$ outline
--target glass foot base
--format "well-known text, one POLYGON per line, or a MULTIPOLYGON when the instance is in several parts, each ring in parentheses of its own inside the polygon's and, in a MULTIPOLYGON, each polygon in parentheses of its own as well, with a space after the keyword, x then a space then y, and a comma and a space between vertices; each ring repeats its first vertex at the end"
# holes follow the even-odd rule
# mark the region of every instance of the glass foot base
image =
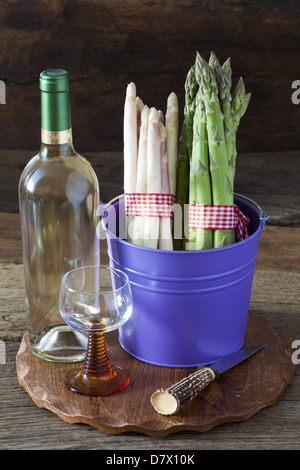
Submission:
POLYGON ((52 362, 74 363, 83 361, 86 355, 87 341, 87 336, 85 333, 73 330, 72 328, 65 324, 56 324, 35 335, 31 334, 29 335, 30 347, 33 354, 41 359, 52 362))
POLYGON ((90 374, 85 372, 82 367, 77 367, 73 369, 66 375, 65 380, 66 385, 71 391, 90 396, 103 396, 116 393, 124 389, 129 383, 130 379, 127 371, 121 367, 117 366, 113 366, 110 374, 104 375, 90 374))

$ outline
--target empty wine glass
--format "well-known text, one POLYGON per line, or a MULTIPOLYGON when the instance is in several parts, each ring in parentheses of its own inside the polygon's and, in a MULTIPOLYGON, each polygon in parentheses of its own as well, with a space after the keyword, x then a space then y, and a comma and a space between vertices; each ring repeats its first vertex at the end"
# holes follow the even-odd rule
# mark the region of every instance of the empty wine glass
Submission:
POLYGON ((105 341, 104 333, 116 329, 125 323, 131 315, 132 309, 132 296, 129 279, 125 273, 117 269, 104 266, 89 266, 74 269, 65 274, 62 280, 59 299, 59 307, 61 316, 68 325, 77 330, 86 332, 88 336, 88 342, 86 355, 83 366, 78 366, 70 371, 65 378, 66 385, 73 391, 90 396, 103 396, 118 392, 126 387, 129 382, 129 373, 121 367, 112 365, 108 357, 105 341))

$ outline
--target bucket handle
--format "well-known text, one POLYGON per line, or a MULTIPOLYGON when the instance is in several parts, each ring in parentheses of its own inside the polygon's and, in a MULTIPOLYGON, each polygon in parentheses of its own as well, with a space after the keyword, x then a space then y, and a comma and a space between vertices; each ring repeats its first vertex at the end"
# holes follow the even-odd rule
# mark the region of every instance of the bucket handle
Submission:
POLYGON ((99 204, 99 212, 100 218, 104 218, 108 215, 107 214, 106 210, 117 201, 123 196, 121 196, 120 195, 113 198, 113 199, 106 203, 103 203, 100 199, 99 204))
POLYGON ((100 199, 99 201, 98 214, 100 217, 100 221, 105 232, 109 231, 108 230, 108 226, 105 222, 105 218, 106 218, 108 214, 107 209, 112 206, 114 205, 114 203, 120 200, 125 196, 121 195, 118 195, 108 202, 107 203, 103 203, 100 199))
POLYGON ((261 228, 263 231, 266 222, 270 217, 271 216, 267 216, 266 212, 262 217, 260 215, 260 220, 261 228))
POLYGON ((237 194, 239 193, 234 193, 234 196, 238 197, 238 198, 243 200, 247 202, 251 205, 255 207, 259 212, 259 213, 260 224, 262 231, 264 227, 267 220, 271 217, 267 215, 267 214, 263 212, 262 208, 253 200, 243 195, 237 194))

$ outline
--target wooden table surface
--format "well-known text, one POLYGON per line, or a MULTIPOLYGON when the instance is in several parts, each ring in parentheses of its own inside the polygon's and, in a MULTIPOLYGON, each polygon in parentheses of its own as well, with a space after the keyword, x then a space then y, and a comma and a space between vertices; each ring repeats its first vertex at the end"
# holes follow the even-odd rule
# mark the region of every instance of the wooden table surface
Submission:
MULTIPOLYGON (((0 339, 5 347, 5 354, 1 356, 0 371, 0 449, 29 450, 47 449, 74 450, 151 450, 162 453, 171 449, 173 453, 186 450, 235 449, 298 449, 300 445, 300 410, 299 369, 296 365, 293 382, 285 391, 276 404, 260 411, 245 422, 224 424, 205 433, 181 432, 160 439, 134 433, 110 435, 84 424, 68 424, 49 410, 38 408, 27 393, 18 383, 15 361, 22 337, 26 330, 26 320, 20 227, 17 209, 17 182, 22 168, 14 169, 14 151, 3 152, 4 161, 1 179, 0 246, 0 339)), ((260 240, 249 313, 261 315, 268 319, 278 334, 287 336, 291 342, 300 341, 300 299, 299 295, 300 275, 300 194, 299 190, 300 152, 276 153, 278 154, 248 154, 239 157, 235 190, 256 200, 270 217, 260 240)), ((122 192, 122 161, 120 153, 112 154, 108 153, 87 155, 97 172, 102 190, 102 201, 106 201, 122 192)), ((107 261, 106 244, 102 242, 102 262, 107 261)), ((29 155, 24 153, 24 162, 29 155)))

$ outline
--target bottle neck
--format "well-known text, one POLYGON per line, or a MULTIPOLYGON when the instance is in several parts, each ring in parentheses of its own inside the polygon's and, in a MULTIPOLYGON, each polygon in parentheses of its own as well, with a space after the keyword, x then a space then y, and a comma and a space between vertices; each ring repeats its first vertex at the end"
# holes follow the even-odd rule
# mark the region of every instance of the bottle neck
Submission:
POLYGON ((58 146, 68 144, 72 144, 73 139, 72 138, 72 130, 71 128, 67 130, 63 131, 50 131, 44 130, 42 127, 41 132, 41 142, 46 145, 53 145, 58 146))
POLYGON ((72 139, 71 116, 70 109, 69 90, 58 92, 41 91, 41 138, 42 144, 52 146, 68 145, 72 144, 72 139))

